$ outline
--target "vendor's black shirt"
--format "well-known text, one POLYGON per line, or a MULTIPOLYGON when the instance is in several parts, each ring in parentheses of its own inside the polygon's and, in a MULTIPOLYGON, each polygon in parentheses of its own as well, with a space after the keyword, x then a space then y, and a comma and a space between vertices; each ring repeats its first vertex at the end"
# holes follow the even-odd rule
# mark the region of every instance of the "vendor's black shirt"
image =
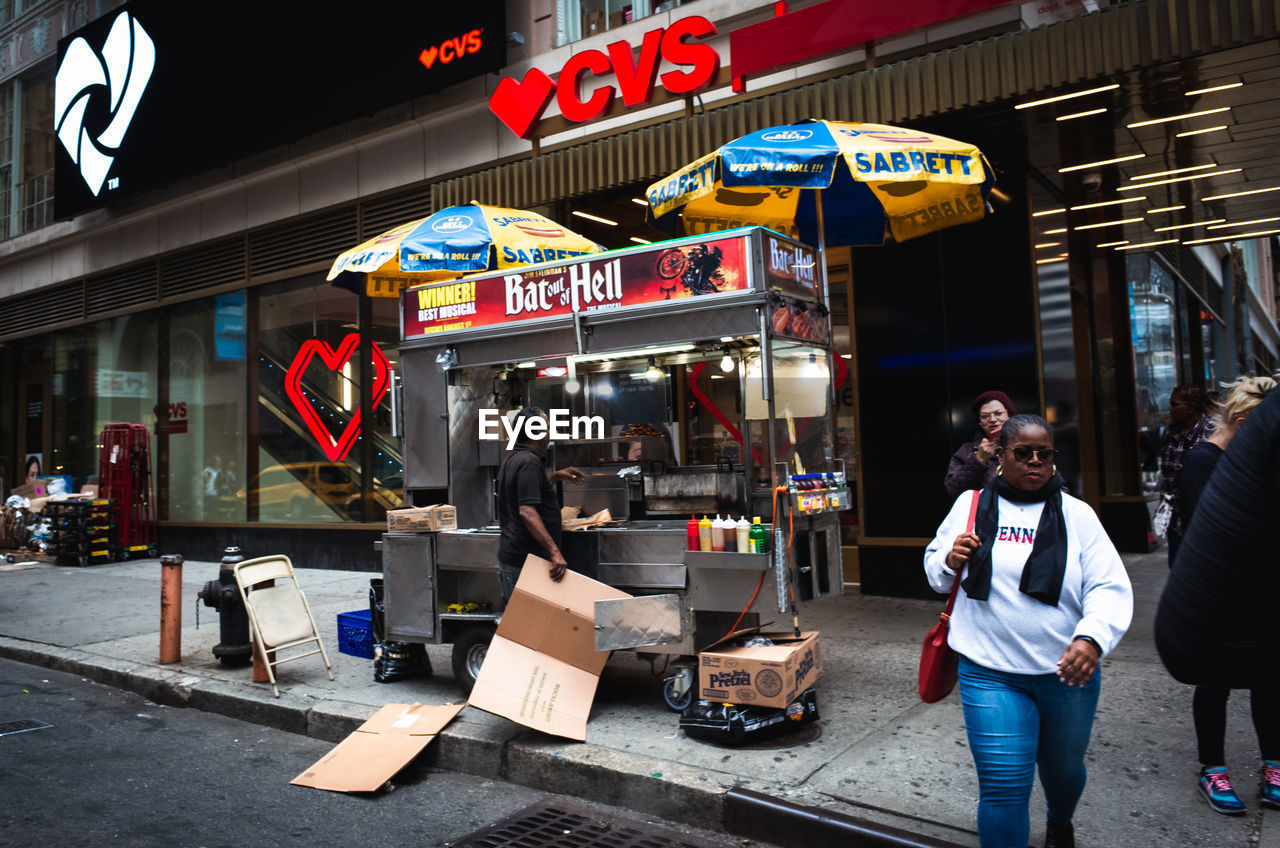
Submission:
POLYGON ((519 513, 520 505, 534 505, 552 540, 561 545, 561 520, 559 500, 545 470, 543 456, 529 446, 517 445, 513 452, 503 463, 498 474, 497 495, 498 517, 501 533, 498 555, 500 562, 512 566, 522 566, 527 556, 531 554, 550 560, 550 554, 533 537, 519 513))

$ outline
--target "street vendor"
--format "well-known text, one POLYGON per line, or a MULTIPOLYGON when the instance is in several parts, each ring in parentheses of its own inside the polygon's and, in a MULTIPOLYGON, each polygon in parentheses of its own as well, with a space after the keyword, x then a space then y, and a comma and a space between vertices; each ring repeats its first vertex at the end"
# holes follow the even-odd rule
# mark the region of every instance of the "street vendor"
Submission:
POLYGON ((549 424, 546 413, 538 407, 525 407, 516 415, 514 423, 517 439, 514 449, 499 468, 497 484, 498 520, 500 527, 498 560, 501 589, 504 602, 510 598, 527 556, 532 554, 551 562, 550 576, 559 583, 568 567, 560 547, 562 530, 560 504, 553 483, 568 480, 580 485, 586 477, 576 468, 571 467, 547 473, 545 449, 549 439, 549 424))

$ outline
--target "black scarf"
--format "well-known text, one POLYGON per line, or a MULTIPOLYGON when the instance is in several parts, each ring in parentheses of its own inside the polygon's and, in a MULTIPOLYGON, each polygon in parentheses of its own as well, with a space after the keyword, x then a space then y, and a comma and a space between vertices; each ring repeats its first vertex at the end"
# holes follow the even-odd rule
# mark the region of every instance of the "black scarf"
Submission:
POLYGON ((1067 534, 1063 514, 1060 477, 1055 476, 1037 491, 1026 491, 1013 487, 1000 476, 985 487, 980 495, 974 530, 982 543, 971 558, 962 585, 969 599, 988 600, 992 574, 992 548, 998 532, 998 496, 1017 503, 1031 503, 1043 501, 1045 505, 1037 528, 1033 547, 1022 572, 1019 590, 1048 605, 1057 606, 1066 568, 1067 534))

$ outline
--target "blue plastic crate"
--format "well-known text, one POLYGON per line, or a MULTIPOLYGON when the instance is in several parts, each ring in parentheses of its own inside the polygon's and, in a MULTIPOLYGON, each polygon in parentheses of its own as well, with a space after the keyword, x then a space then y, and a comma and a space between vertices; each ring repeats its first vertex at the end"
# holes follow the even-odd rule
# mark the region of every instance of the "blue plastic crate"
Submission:
POLYGON ((339 652, 346 654, 367 659, 374 658, 371 612, 367 609, 337 614, 337 621, 339 652))

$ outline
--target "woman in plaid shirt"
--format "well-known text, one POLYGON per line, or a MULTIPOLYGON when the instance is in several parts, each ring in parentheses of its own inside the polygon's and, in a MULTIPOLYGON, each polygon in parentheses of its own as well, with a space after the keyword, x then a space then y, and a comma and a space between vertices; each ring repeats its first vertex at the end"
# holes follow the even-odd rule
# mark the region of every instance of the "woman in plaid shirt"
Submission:
POLYGON ((1184 519, 1178 500, 1177 477, 1187 453, 1206 436, 1208 398, 1202 388, 1184 384, 1175 387, 1171 392, 1169 410, 1170 422, 1164 434, 1162 448, 1160 493, 1173 495, 1173 512, 1167 533, 1169 567, 1173 565, 1180 545, 1184 528, 1184 519))

